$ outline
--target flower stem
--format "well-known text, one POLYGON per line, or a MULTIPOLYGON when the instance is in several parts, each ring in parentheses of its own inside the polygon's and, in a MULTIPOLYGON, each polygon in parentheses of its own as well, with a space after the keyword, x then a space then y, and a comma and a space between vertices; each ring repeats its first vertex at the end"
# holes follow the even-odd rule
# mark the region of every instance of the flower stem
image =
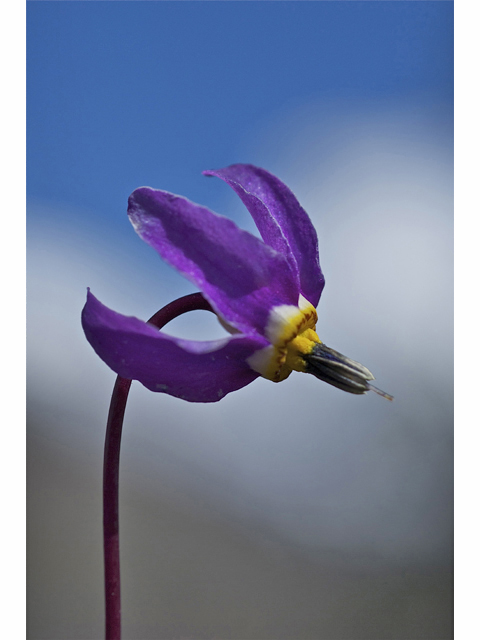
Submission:
MULTIPOLYGON (((104 457, 103 494, 104 565, 105 595, 105 640, 121 640, 121 612, 120 579, 118 496, 119 478, 119 461, 122 429, 126 405, 131 384, 131 380, 118 376, 113 390, 107 422, 104 457)), ((213 311, 210 305, 200 293, 195 293, 180 298, 167 305, 152 316, 148 322, 160 329, 171 320, 189 311, 198 310, 204 310, 213 311)))

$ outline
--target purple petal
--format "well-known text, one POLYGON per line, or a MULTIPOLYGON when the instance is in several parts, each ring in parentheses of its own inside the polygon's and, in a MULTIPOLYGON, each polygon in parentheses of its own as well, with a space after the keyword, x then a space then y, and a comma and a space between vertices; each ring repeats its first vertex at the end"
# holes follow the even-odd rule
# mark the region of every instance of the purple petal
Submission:
POLYGON ((142 187, 133 192, 129 199, 128 213, 136 232, 159 253, 161 257, 197 285, 219 315, 243 333, 255 332, 263 334, 271 307, 282 304, 297 304, 299 291, 295 276, 283 255, 274 250, 248 232, 241 230, 231 221, 185 199, 163 191, 142 187))
POLYGON ((316 307, 319 301, 325 282, 319 263, 317 234, 307 214, 288 187, 266 170, 247 164, 236 164, 223 169, 202 172, 206 175, 219 177, 232 187, 242 200, 252 216, 265 243, 285 255, 297 274, 301 293, 316 307))
POLYGON ((82 324, 86 337, 99 357, 118 374, 126 378, 137 380, 152 391, 163 392, 193 402, 216 402, 227 394, 248 384, 260 375, 248 367, 246 360, 252 353, 266 346, 267 341, 259 336, 237 335, 216 341, 201 342, 178 339, 159 331, 152 326, 134 317, 125 316, 108 309, 89 292, 82 314, 82 324))

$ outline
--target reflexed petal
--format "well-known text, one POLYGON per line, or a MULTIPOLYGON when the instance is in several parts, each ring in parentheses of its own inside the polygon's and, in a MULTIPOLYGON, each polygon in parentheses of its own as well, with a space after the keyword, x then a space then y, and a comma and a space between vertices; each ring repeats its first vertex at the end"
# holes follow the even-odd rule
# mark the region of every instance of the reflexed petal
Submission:
POLYGON ((218 314, 242 333, 263 332, 271 308, 280 304, 297 304, 299 292, 295 277, 285 257, 249 233, 238 228, 233 222, 183 198, 163 191, 143 187, 134 191, 129 199, 128 213, 136 232, 168 262, 198 286, 218 314))
POLYGON ((231 392, 241 388, 254 380, 259 374, 250 369, 245 360, 253 353, 266 345, 267 341, 259 336, 236 335, 222 340, 203 342, 184 340, 169 336, 137 318, 121 315, 104 306, 89 291, 82 315, 82 323, 86 337, 100 358, 118 374, 126 378, 138 380, 150 390, 163 392, 193 402, 215 402, 231 392))
POLYGON ((219 177, 232 187, 243 201, 253 218, 265 243, 287 256, 290 263, 296 267, 301 292, 316 308, 325 282, 319 263, 317 234, 307 214, 288 187, 267 171, 249 164, 236 164, 223 169, 203 172, 206 175, 219 177))

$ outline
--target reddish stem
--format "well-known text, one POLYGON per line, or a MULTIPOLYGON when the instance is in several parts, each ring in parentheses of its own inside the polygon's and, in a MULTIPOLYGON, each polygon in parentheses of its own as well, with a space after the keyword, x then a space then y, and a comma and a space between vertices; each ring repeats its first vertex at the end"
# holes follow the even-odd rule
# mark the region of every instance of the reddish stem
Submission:
MULTIPOLYGON (((130 387, 132 381, 118 375, 114 387, 108 416, 104 455, 103 496, 104 561, 105 575, 105 592, 106 640, 121 640, 121 635, 120 561, 119 556, 119 523, 118 510, 119 464, 121 437, 124 415, 130 387)), ((160 329, 171 320, 189 311, 198 310, 204 310, 213 311, 210 305, 200 293, 195 293, 180 298, 167 305, 152 316, 148 322, 160 329)))

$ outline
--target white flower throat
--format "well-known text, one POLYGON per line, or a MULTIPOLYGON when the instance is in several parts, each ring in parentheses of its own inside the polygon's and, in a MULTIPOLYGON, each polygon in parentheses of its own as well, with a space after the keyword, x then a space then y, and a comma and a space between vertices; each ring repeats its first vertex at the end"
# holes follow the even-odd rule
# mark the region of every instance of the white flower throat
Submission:
POLYGON ((247 360, 250 367, 266 378, 275 382, 279 382, 287 378, 293 370, 306 372, 306 362, 303 356, 311 352, 315 344, 321 343, 314 329, 318 319, 316 309, 300 293, 298 305, 280 305, 273 308, 270 313, 265 332, 265 337, 270 341, 270 345, 254 353, 247 360))

